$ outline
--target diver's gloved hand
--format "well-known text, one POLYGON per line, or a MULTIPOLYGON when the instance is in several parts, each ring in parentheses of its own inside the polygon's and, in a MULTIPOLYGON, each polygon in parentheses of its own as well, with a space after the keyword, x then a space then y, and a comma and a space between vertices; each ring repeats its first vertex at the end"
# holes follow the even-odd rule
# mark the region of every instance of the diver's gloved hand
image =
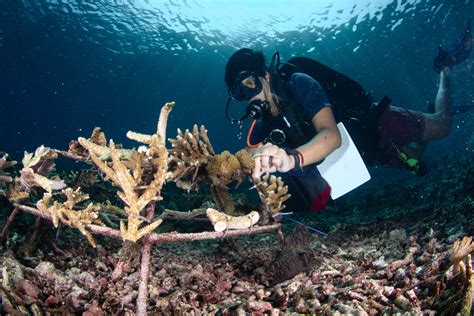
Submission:
POLYGON ((268 143, 255 150, 252 157, 254 160, 255 164, 253 172, 253 177, 258 178, 264 173, 283 172, 281 173, 287 172, 295 167, 295 160, 293 156, 288 154, 284 149, 270 143, 268 143))

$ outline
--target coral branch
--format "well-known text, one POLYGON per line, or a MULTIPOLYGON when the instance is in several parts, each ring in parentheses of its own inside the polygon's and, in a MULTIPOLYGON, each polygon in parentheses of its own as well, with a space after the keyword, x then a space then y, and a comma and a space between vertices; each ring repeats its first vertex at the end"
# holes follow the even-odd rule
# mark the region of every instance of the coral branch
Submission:
POLYGON ((157 126, 157 134, 160 136, 161 140, 161 144, 164 145, 166 140, 166 131, 168 119, 169 114, 174 106, 175 106, 175 102, 168 102, 162 107, 159 118, 157 126))
POLYGON ((273 215, 277 214, 279 212, 285 208, 284 202, 292 196, 288 192, 288 186, 285 185, 281 177, 276 177, 272 175, 267 174, 262 177, 255 180, 255 184, 260 198, 266 210, 273 215))

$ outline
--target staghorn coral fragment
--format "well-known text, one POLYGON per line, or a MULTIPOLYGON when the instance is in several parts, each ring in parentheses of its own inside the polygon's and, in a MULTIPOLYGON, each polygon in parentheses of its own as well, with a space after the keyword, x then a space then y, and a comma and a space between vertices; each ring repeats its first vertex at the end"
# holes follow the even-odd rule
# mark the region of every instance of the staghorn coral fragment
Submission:
POLYGON ((215 231, 220 232, 226 230, 232 230, 245 229, 250 228, 257 223, 259 219, 259 215, 257 212, 253 211, 248 214, 244 216, 230 216, 211 208, 209 208, 205 211, 207 215, 214 227, 215 231))
POLYGON ((163 145, 164 146, 166 138, 166 131, 168 119, 169 114, 175 105, 174 101, 170 102, 167 102, 162 108, 160 112, 160 114, 157 125, 157 134, 160 136, 161 140, 161 145, 163 145))
POLYGON ((103 133, 100 127, 95 127, 92 132, 91 137, 88 139, 92 142, 100 146, 106 146, 107 143, 106 139, 104 131, 103 133))
POLYGON ((124 222, 121 222, 120 227, 123 239, 135 242, 146 234, 150 230, 152 230, 162 223, 158 220, 147 228, 138 229, 142 221, 139 217, 140 213, 149 202, 159 198, 157 195, 164 181, 164 168, 158 171, 154 180, 140 197, 135 191, 137 183, 124 164, 120 161, 112 140, 109 146, 111 153, 113 165, 111 169, 91 153, 91 158, 106 175, 116 184, 122 189, 122 192, 118 192, 119 197, 123 200, 126 205, 125 210, 128 215, 128 227, 126 227, 124 222))
MULTIPOLYGON (((88 150, 90 155, 92 151, 96 157, 97 156, 101 161, 106 161, 111 159, 111 153, 109 148, 107 147, 101 146, 94 143, 82 137, 79 137, 78 140, 81 146, 82 146, 88 150)), ((121 159, 129 159, 131 156, 130 150, 117 148, 116 150, 117 152, 117 156, 121 159)))
MULTIPOLYGON (((120 153, 115 147, 113 140, 110 140, 108 150, 112 159, 112 165, 110 166, 102 161, 96 154, 94 145, 83 138, 78 140, 88 150, 92 161, 121 189, 117 194, 122 201, 126 204, 125 208, 128 218, 127 224, 121 220, 120 225, 120 230, 123 240, 128 240, 134 242, 153 231, 163 221, 159 220, 142 227, 143 222, 143 218, 140 214, 148 203, 162 199, 160 193, 162 187, 166 180, 169 158, 168 151, 165 146, 164 138, 159 134, 147 135, 129 132, 129 135, 145 142, 148 146, 145 151, 139 153, 134 150, 129 151, 129 156, 127 160, 121 161, 120 153), (143 178, 144 172, 142 163, 145 157, 149 164, 152 171, 151 179, 145 182, 143 178)), ((161 112, 158 125, 159 132, 165 136, 166 122, 173 104, 165 104, 161 112)))
POLYGON ((75 190, 68 188, 62 191, 66 196, 67 197, 67 201, 63 203, 65 207, 69 209, 73 209, 75 205, 89 199, 89 195, 85 194, 80 191, 81 187, 79 187, 75 190))
POLYGON ((126 135, 128 138, 136 141, 142 143, 150 145, 153 141, 153 135, 157 135, 160 139, 160 144, 164 146, 165 144, 167 123, 169 114, 175 105, 174 101, 170 102, 167 102, 161 109, 159 118, 157 123, 157 127, 156 134, 151 135, 143 134, 131 131, 128 131, 126 135))
POLYGON ((8 184, 7 187, 6 196, 10 201, 15 202, 19 202, 28 198, 29 196, 29 192, 24 189, 20 184, 17 177, 14 182, 8 184))
POLYGON ((128 138, 135 141, 146 144, 151 144, 152 140, 152 135, 143 134, 131 131, 128 131, 126 135, 127 137, 128 138))
POLYGON ((284 184, 283 180, 279 177, 272 175, 266 174, 260 178, 254 180, 255 185, 260 198, 266 210, 273 215, 278 213, 285 208, 284 202, 292 196, 288 192, 288 186, 284 184))
POLYGON ((200 134, 205 145, 205 146, 211 155, 215 155, 215 152, 210 142, 207 134, 207 130, 203 124, 200 128, 200 134))
POLYGON ((204 126, 201 126, 201 135, 199 132, 197 125, 194 125, 193 132, 187 130, 183 133, 179 128, 175 139, 168 139, 172 147, 170 150, 170 165, 168 176, 167 178, 172 181, 184 180, 185 181, 192 181, 191 187, 196 187, 196 182, 200 179, 197 179, 200 171, 206 167, 211 159, 214 157, 214 152, 207 138, 207 134, 202 134, 205 130, 204 126))
MULTIPOLYGON (((60 222, 76 228, 85 236, 93 247, 96 247, 96 243, 91 233, 86 228, 86 226, 92 224, 101 226, 105 226, 100 220, 98 214, 100 207, 90 203, 85 209, 79 210, 74 210, 61 203, 52 200, 52 193, 45 193, 42 199, 38 201, 36 205, 39 211, 44 212, 51 215, 54 226, 57 228, 60 222)), ((74 206, 76 201, 83 200, 85 196, 81 194, 78 190, 73 191, 69 189, 62 192, 68 195, 68 199, 65 203, 70 206, 74 206)))

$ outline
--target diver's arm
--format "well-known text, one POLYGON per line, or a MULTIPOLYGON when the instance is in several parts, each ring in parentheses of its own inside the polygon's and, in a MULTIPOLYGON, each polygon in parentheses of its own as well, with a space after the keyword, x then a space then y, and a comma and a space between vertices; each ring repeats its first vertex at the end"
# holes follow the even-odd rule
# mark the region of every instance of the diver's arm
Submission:
POLYGON ((341 145, 341 136, 336 124, 332 111, 330 107, 324 107, 313 117, 312 121, 313 125, 317 131, 317 135, 307 143, 297 148, 300 151, 304 158, 304 165, 320 162, 341 145))
MULTIPOLYGON (((341 142, 341 137, 333 116, 331 108, 325 107, 318 112, 313 118, 312 121, 318 133, 316 136, 307 143, 296 149, 303 155, 303 165, 306 165, 321 161, 334 150, 340 146, 341 142)), ((287 172, 295 168, 295 160, 293 156, 286 153, 285 149, 279 147, 270 143, 268 143, 253 150, 252 154, 255 164, 253 172, 253 177, 260 177, 263 172, 287 172)))

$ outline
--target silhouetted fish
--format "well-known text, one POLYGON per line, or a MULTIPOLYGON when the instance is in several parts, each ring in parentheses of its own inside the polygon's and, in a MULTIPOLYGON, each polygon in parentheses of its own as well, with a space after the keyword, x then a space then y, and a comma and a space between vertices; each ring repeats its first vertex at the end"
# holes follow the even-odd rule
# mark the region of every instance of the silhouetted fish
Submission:
POLYGON ((456 65, 467 59, 471 53, 472 47, 471 19, 471 18, 468 18, 467 26, 465 30, 457 40, 447 48, 439 47, 439 52, 437 57, 433 61, 434 70, 439 73, 443 67, 447 66, 451 68, 456 65))

